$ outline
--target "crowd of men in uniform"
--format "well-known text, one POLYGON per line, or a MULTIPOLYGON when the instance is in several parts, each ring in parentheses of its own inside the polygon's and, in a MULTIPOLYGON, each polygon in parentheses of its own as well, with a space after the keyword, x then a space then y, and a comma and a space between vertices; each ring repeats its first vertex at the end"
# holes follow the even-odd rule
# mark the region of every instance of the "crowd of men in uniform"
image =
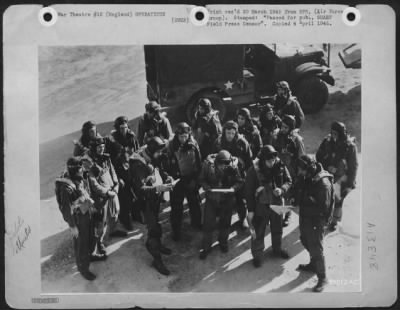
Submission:
POLYGON ((146 112, 139 122, 137 135, 129 128, 127 116, 117 117, 110 135, 103 137, 98 133, 94 122, 89 121, 83 124, 81 139, 75 143, 74 156, 67 160, 67 168, 56 181, 56 197, 65 220, 69 225, 73 236, 77 268, 85 279, 92 280, 96 277, 89 269, 90 262, 107 259, 107 244, 112 237, 127 237, 127 231, 132 230, 132 220, 147 225, 146 247, 153 258, 152 266, 163 275, 171 274, 163 262, 162 256, 171 254, 171 250, 162 243, 162 228, 159 222, 160 205, 165 201, 165 192, 169 192, 171 209, 170 220, 172 239, 178 243, 182 237, 183 203, 186 196, 192 228, 203 234, 199 258, 205 260, 212 250, 214 230, 218 229, 218 244, 222 253, 228 252, 228 237, 231 229, 232 213, 237 212, 239 220, 235 225, 251 234, 251 251, 255 268, 261 267, 266 226, 270 225, 273 255, 287 260, 291 255, 282 247, 282 231, 289 223, 291 211, 283 215, 274 211, 270 206, 288 204, 299 206, 300 240, 310 255, 310 263, 299 265, 298 269, 315 273, 319 280, 313 291, 321 292, 327 283, 323 244, 324 233, 334 231, 342 216, 343 199, 354 188, 357 169, 357 149, 353 138, 348 135, 344 124, 336 121, 332 123, 331 131, 322 142, 314 158, 306 154, 303 139, 298 132, 305 118, 300 104, 292 95, 288 83, 282 80, 277 85, 277 92, 270 104, 265 105, 260 114, 259 120, 255 121, 246 107, 237 111, 237 119, 228 121, 222 127, 217 111, 213 110, 209 98, 200 98, 194 124, 178 123, 173 134, 169 120, 161 113, 159 104, 153 100, 146 105, 146 112), (201 210, 200 187, 205 193, 205 207, 201 210))

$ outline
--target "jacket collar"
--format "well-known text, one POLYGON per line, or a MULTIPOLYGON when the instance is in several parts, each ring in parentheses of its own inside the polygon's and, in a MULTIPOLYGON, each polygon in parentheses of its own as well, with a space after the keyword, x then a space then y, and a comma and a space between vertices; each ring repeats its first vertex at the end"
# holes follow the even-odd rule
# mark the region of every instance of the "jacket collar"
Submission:
POLYGON ((327 178, 325 177, 332 179, 333 177, 333 175, 323 169, 322 165, 319 163, 317 163, 317 171, 315 175, 311 179, 313 183, 315 183, 319 181, 323 178, 327 178))
POLYGON ((208 122, 209 121, 216 115, 218 115, 218 111, 216 110, 211 110, 213 111, 209 111, 211 112, 207 114, 202 116, 199 115, 198 112, 195 113, 201 118, 208 122))

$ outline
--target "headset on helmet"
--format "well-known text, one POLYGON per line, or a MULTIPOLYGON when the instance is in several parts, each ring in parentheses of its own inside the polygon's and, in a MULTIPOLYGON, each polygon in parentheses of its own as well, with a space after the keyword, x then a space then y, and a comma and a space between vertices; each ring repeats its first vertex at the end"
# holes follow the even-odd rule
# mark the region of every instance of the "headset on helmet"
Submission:
POLYGON ((314 158, 308 155, 303 155, 299 157, 298 165, 299 167, 304 170, 311 174, 315 172, 317 165, 317 163, 314 158))
POLYGON ((282 122, 288 126, 290 130, 290 131, 294 129, 295 129, 296 124, 296 120, 294 116, 292 115, 288 115, 286 114, 282 116, 282 122))
POLYGON ((229 151, 225 150, 220 150, 222 151, 219 151, 215 159, 215 162, 218 164, 223 164, 228 165, 232 163, 232 156, 229 151))
POLYGON ((334 121, 331 125, 331 130, 333 130, 337 132, 340 138, 342 138, 342 139, 346 137, 347 133, 346 127, 344 123, 336 121, 334 121))
POLYGON ((276 88, 279 88, 285 90, 290 91, 290 87, 287 81, 280 81, 276 83, 276 88))
POLYGON ((165 143, 160 137, 156 136, 150 139, 147 144, 147 149, 151 155, 164 148, 166 144, 165 143))
POLYGON ((75 175, 82 167, 83 165, 82 160, 78 157, 72 157, 68 159, 66 164, 68 173, 71 176, 75 175))
POLYGON ((125 116, 119 116, 119 117, 115 119, 114 123, 114 127, 117 131, 118 130, 120 126, 124 124, 128 124, 128 118, 125 116))
POLYGON ((224 124, 223 128, 224 132, 225 130, 236 129, 234 130, 238 131, 238 125, 235 121, 231 120, 229 121, 228 121, 224 124))
POLYGON ((146 112, 147 111, 151 113, 153 113, 159 111, 161 108, 159 104, 155 101, 151 101, 145 105, 146 112))
POLYGON ((189 133, 190 135, 191 131, 191 127, 185 122, 180 122, 182 123, 178 123, 175 130, 175 134, 176 134, 180 135, 178 134, 189 133))
POLYGON ((201 107, 208 113, 212 110, 212 105, 210 99, 206 98, 200 98, 198 102, 198 106, 201 107))
POLYGON ((82 167, 82 161, 80 157, 72 157, 67 160, 67 168, 80 167, 82 167))
POLYGON ((82 132, 82 134, 87 134, 90 129, 96 126, 96 125, 97 124, 92 121, 88 121, 84 123, 81 130, 82 132))
POLYGON ((93 150, 94 149, 98 146, 100 145, 104 145, 105 143, 105 142, 104 138, 100 137, 97 137, 93 139, 90 142, 90 146, 93 150))
POLYGON ((238 110, 237 115, 240 116, 238 115, 245 117, 243 118, 249 119, 251 118, 251 114, 249 110, 250 109, 244 108, 242 108, 238 110))
POLYGON ((263 110, 264 110, 264 113, 273 112, 274 110, 273 106, 272 105, 268 103, 269 104, 266 104, 263 110))
POLYGON ((274 147, 271 145, 266 145, 262 147, 258 155, 258 158, 262 161, 268 160, 278 156, 278 154, 274 147))

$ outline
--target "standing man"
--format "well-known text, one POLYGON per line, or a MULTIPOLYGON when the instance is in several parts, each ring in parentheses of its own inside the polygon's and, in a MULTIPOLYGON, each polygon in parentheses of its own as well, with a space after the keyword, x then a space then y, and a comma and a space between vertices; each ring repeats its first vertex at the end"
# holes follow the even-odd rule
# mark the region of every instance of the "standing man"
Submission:
MULTIPOLYGON (((246 172, 253 164, 252 157, 252 153, 249 144, 243 136, 239 134, 238 124, 233 121, 229 121, 224 124, 222 134, 218 138, 215 144, 214 154, 222 150, 226 150, 233 156, 237 157, 239 162, 239 170, 243 179, 245 180, 246 172)), ((246 218, 247 209, 246 208, 245 199, 244 188, 242 187, 235 192, 236 198, 236 205, 239 218, 239 227, 242 229, 248 229, 248 224, 246 218)))
POLYGON ((162 254, 166 255, 170 255, 173 251, 161 244, 162 230, 159 220, 160 205, 162 193, 172 190, 172 184, 162 184, 161 178, 154 165, 162 153, 166 143, 159 137, 154 137, 148 140, 147 145, 129 159, 129 165, 130 173, 134 190, 137 195, 139 200, 144 208, 145 221, 147 226, 147 233, 146 248, 153 257, 153 261, 152 265, 159 273, 169 276, 170 272, 164 264, 162 260, 162 254))
POLYGON ((329 231, 335 231, 337 227, 337 223, 341 221, 342 217, 342 210, 344 199, 356 186, 356 178, 358 166, 357 152, 357 148, 354 137, 350 137, 347 133, 345 123, 334 121, 331 126, 331 133, 322 142, 316 154, 317 161, 321 163, 324 168, 334 176, 334 182, 337 187, 335 207, 333 220, 329 226, 329 231))
POLYGON ((109 138, 109 149, 108 151, 110 155, 113 164, 115 165, 116 161, 120 154, 126 151, 130 154, 139 150, 139 143, 134 132, 129 128, 128 122, 128 118, 125 116, 121 116, 116 118, 114 122, 114 130, 111 131, 109 138))
MULTIPOLYGON (((295 188, 297 177, 297 169, 298 161, 301 156, 306 154, 305 147, 303 142, 303 138, 299 135, 298 130, 295 125, 296 124, 295 117, 291 115, 284 115, 282 118, 282 123, 280 132, 278 134, 276 139, 273 144, 278 153, 278 156, 288 169, 294 186, 291 188, 295 188)), ((291 210, 285 214, 283 225, 284 227, 288 226, 291 215, 291 210)), ((291 190, 287 198, 291 198, 293 195, 293 191, 291 190)))
POLYGON ((105 244, 108 240, 110 236, 121 237, 126 237, 128 233, 116 229, 120 207, 118 197, 119 182, 109 155, 104 153, 105 147, 105 140, 101 137, 91 140, 91 147, 87 157, 85 157, 89 173, 89 181, 92 194, 97 212, 96 224, 97 240, 97 251, 101 254, 106 255, 105 244))
POLYGON ((299 189, 296 201, 300 208, 299 219, 300 235, 300 239, 303 245, 310 255, 310 263, 299 265, 297 270, 315 272, 318 278, 318 283, 313 289, 314 292, 322 292, 328 282, 326 275, 326 270, 323 245, 324 231, 326 226, 332 218, 332 214, 334 202, 333 176, 323 169, 322 165, 309 156, 303 154, 299 161, 299 189))
POLYGON ((130 179, 128 174, 129 166, 129 156, 130 156, 139 149, 139 144, 135 134, 131 130, 128 125, 128 118, 125 116, 120 116, 114 120, 114 130, 112 130, 108 140, 108 147, 111 160, 119 180, 119 189, 118 196, 121 208, 119 216, 119 220, 127 230, 132 230, 131 217, 136 220, 141 221, 141 216, 135 204, 135 194, 130 183, 130 179))
POLYGON ((263 144, 261 139, 260 132, 257 127, 252 121, 250 111, 246 108, 241 108, 237 113, 237 122, 238 126, 239 134, 244 135, 243 136, 249 144, 252 154, 252 159, 255 159, 259 152, 263 144))
POLYGON ((172 239, 176 241, 180 240, 181 236, 181 231, 183 211, 183 201, 186 195, 188 203, 191 222, 191 226, 199 230, 201 229, 201 215, 198 179, 199 174, 201 170, 201 154, 197 143, 192 137, 191 132, 191 128, 187 123, 183 122, 177 125, 174 137, 167 146, 167 163, 163 170, 167 175, 168 181, 179 180, 173 189, 170 194, 171 210, 170 217, 172 232, 172 239))
POLYGON ((79 140, 80 141, 73 140, 75 146, 74 149, 73 156, 82 156, 86 155, 89 151, 90 147, 90 141, 95 138, 100 136, 97 130, 96 124, 92 121, 88 121, 83 124, 81 131, 81 136, 79 140))
POLYGON ((275 114, 273 107, 271 104, 267 104, 263 109, 260 114, 260 118, 259 122, 260 122, 261 133, 263 144, 264 145, 272 145, 274 140, 276 137, 278 132, 279 132, 282 122, 279 116, 275 114))
POLYGON ((212 153, 213 144, 220 134, 222 130, 220 120, 218 115, 218 111, 212 109, 211 101, 207 98, 201 98, 198 103, 198 110, 196 113, 194 122, 193 127, 193 131, 194 137, 198 143, 200 148, 201 155, 203 160, 210 154, 212 153))
POLYGON ((282 249, 282 216, 273 211, 270 207, 271 204, 281 205, 285 195, 288 191, 292 183, 289 172, 285 166, 280 160, 276 151, 272 146, 266 145, 261 150, 257 160, 247 173, 245 184, 245 189, 248 211, 248 219, 252 236, 251 241, 251 250, 253 257, 253 263, 256 268, 262 266, 262 255, 265 245, 264 241, 266 228, 268 221, 270 224, 273 255, 287 259, 289 255, 286 251, 282 249))
POLYGON ((289 85, 286 81, 281 81, 276 84, 277 93, 274 97, 273 102, 274 100, 274 108, 278 116, 282 117, 284 115, 294 115, 296 120, 296 128, 301 128, 305 118, 303 111, 296 97, 292 96, 292 94, 289 85))
POLYGON ((172 131, 170 123, 167 117, 161 114, 160 110, 161 108, 159 104, 155 101, 151 101, 145 105, 146 112, 139 121, 138 128, 138 138, 140 146, 147 144, 149 139, 156 136, 161 138, 163 140, 169 140, 172 135, 172 131))
POLYGON ((67 172, 60 177, 56 179, 56 193, 57 201, 62 212, 64 220, 68 223, 74 243, 74 250, 76 262, 78 270, 84 278, 91 281, 97 277, 89 270, 90 260, 104 260, 106 256, 90 256, 94 249, 95 244, 94 235, 94 229, 92 221, 93 201, 90 197, 90 191, 86 178, 85 180, 81 160, 77 157, 68 158, 67 165, 67 172))
POLYGON ((200 259, 205 259, 211 251, 212 239, 213 232, 217 224, 216 219, 219 215, 219 220, 218 224, 219 234, 218 239, 220 248, 223 253, 228 253, 228 239, 231 223, 232 211, 235 198, 235 193, 243 186, 243 181, 238 168, 238 159, 234 157, 227 151, 223 150, 216 154, 212 154, 207 157, 203 164, 202 170, 199 179, 201 185, 206 193, 206 199, 204 213, 203 233, 202 248, 200 252, 200 259), (219 192, 214 192, 213 189, 223 190, 219 192))

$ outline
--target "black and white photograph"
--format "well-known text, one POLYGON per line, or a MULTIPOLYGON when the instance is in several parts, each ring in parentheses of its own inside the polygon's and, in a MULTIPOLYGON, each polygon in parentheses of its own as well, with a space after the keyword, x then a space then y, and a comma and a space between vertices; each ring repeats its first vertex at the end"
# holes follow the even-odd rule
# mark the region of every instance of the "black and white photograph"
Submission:
POLYGON ((397 247, 395 13, 389 5, 232 5, 61 5, 12 5, 3 13, 5 286, 6 304, 13 308, 85 309, 90 308, 265 308, 388 307, 397 301, 397 247))
POLYGON ((40 46, 39 51, 39 104, 41 231, 41 274, 43 291, 55 293, 78 292, 356 292, 361 289, 360 258, 360 181, 357 168, 361 159, 361 47, 358 43, 340 44, 271 44, 102 46, 40 46))

